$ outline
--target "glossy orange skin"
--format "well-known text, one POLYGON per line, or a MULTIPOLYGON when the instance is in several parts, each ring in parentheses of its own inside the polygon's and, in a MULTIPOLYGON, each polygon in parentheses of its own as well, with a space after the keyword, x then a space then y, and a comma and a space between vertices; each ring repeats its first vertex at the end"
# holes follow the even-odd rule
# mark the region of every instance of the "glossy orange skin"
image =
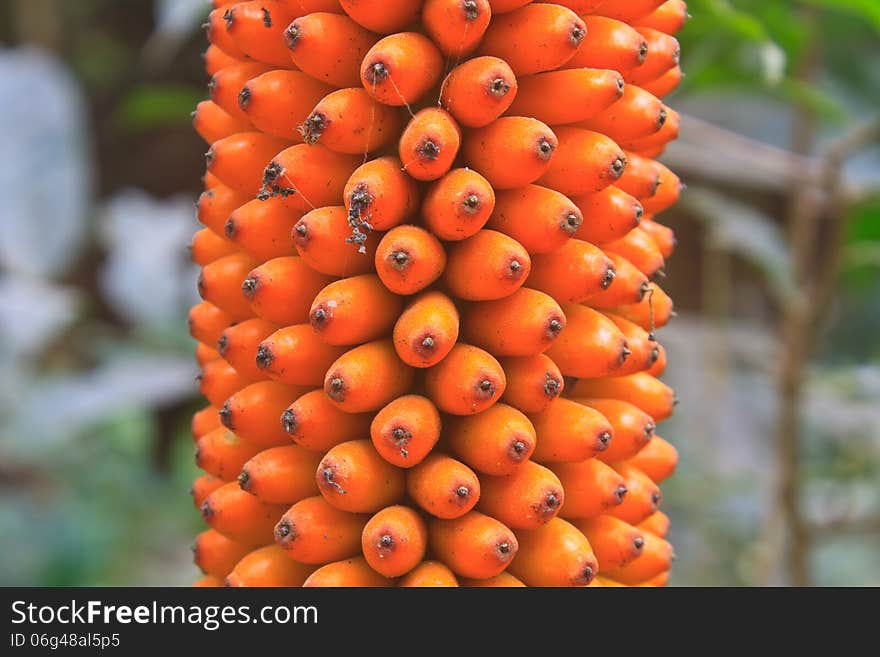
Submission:
POLYGON ((598 564, 589 542, 579 530, 570 523, 560 518, 554 518, 546 524, 531 530, 518 530, 516 534, 519 544, 519 551, 509 568, 510 572, 529 586, 547 586, 558 587, 587 586, 598 572, 598 564))
POLYGON ((368 413, 353 414, 342 411, 327 397, 323 390, 319 389, 307 393, 298 398, 286 409, 281 418, 284 429, 297 444, 312 451, 322 454, 337 444, 362 437, 369 434, 372 415, 368 413))
POLYGON ((361 413, 369 411, 376 411, 392 400, 408 392, 411 388, 414 374, 413 369, 403 363, 396 354, 391 339, 367 343, 351 349, 338 358, 328 369, 324 381, 324 391, 333 402, 342 410, 349 413, 361 413))
POLYGON ((624 363, 627 356, 626 341, 621 331, 608 319, 599 312, 585 306, 574 304, 563 304, 562 308, 567 320, 567 328, 545 353, 557 364, 564 375, 587 378, 610 375, 624 363))
POLYGON ((331 281, 329 277, 314 271, 304 259, 294 256, 271 259, 251 270, 242 286, 243 293, 255 315, 280 326, 285 326, 307 322, 310 308, 315 296, 331 281))
POLYGON ((223 183, 239 193, 252 199, 261 190, 265 168, 276 155, 290 145, 289 141, 260 132, 253 131, 234 134, 213 143, 207 154, 207 169, 223 183))
POLYGON ((559 144, 546 172, 537 180, 538 184, 548 187, 568 196, 574 196, 598 192, 619 179, 627 165, 626 155, 615 142, 603 134, 571 126, 560 126, 555 129, 559 144))
POLYGON ((241 438, 224 427, 220 427, 209 432, 200 438, 196 444, 195 451, 195 462, 198 467, 208 473, 226 481, 234 481, 244 463, 260 451, 258 447, 241 438))
POLYGON ((378 36, 360 26, 348 16, 325 12, 313 12, 296 19, 285 29, 283 37, 291 59, 299 69, 323 83, 340 88, 360 86, 360 65, 367 52, 378 40, 378 36))
POLYGON ((238 251, 238 246, 224 237, 219 235, 209 228, 204 228, 197 231, 194 235, 190 248, 191 258, 195 264, 204 266, 224 256, 233 254, 238 251))
POLYGON ((570 239, 556 250, 549 253, 534 256, 528 286, 548 294, 561 303, 583 302, 614 284, 616 273, 613 262, 603 250, 588 242, 578 239, 570 239))
POLYGON ((264 201, 255 199, 239 207, 230 214, 224 226, 224 234, 229 240, 261 263, 277 257, 293 255, 295 251, 290 238, 292 228, 301 217, 300 213, 292 211, 278 198, 271 198, 264 201))
POLYGON ((501 363, 507 377, 507 386, 502 401, 525 413, 538 413, 544 410, 558 397, 562 394, 564 387, 564 380, 558 367, 545 353, 531 356, 502 358, 501 363))
POLYGON ((345 353, 345 348, 330 345, 320 339, 309 324, 297 324, 280 329, 261 342, 258 348, 256 357, 257 365, 266 376, 283 384, 299 386, 320 386, 327 370, 337 359, 345 353))
POLYGON ((238 480, 242 488, 267 503, 280 504, 293 504, 303 499, 317 495, 319 491, 315 483, 314 473, 321 459, 320 455, 296 445, 289 444, 263 450, 254 456, 243 465, 238 480))
POLYGON ((448 566, 456 575, 478 579, 484 579, 497 575, 506 569, 514 558, 518 550, 517 538, 510 529, 498 521, 477 511, 472 511, 462 516, 452 520, 432 519, 429 523, 429 535, 431 548, 440 560, 448 566))
POLYGON ((320 339, 329 345, 342 346, 356 345, 381 338, 389 333, 402 309, 403 301, 401 297, 389 291, 376 274, 365 274, 335 281, 329 284, 316 295, 309 313, 311 327, 320 339))
POLYGON ((532 116, 551 126, 574 123, 588 119, 602 112, 621 98, 624 86, 623 78, 616 71, 598 68, 579 67, 553 71, 522 77, 518 82, 519 87, 516 98, 508 111, 511 115, 532 116), (566 98, 565 102, 560 102, 559 98, 566 98))
POLYGON ((678 87, 683 76, 680 66, 676 66, 655 80, 643 84, 642 88, 659 98, 663 99, 678 87))
POLYGON ((593 457, 607 449, 608 445, 613 443, 613 428, 606 418, 596 410, 572 400, 559 397, 542 411, 529 416, 537 434, 537 446, 532 458, 539 463, 578 462, 593 457))
POLYGON ((562 309, 553 298, 542 292, 525 287, 519 289, 509 296, 502 299, 478 302, 470 305, 462 314, 462 336, 467 342, 483 348, 499 356, 529 356, 544 352, 565 332, 566 318, 562 309))
POLYGON ((333 447, 325 454, 318 467, 315 476, 321 495, 331 504, 344 511, 355 513, 373 513, 402 499, 405 488, 405 475, 403 470, 390 464, 381 457, 368 439, 345 442, 333 447))
POLYGON ((680 196, 683 186, 678 176, 661 163, 657 163, 660 184, 655 195, 644 201, 645 211, 653 215, 664 211, 676 203, 680 196))
POLYGON ((643 204, 657 192, 660 181, 659 165, 655 160, 641 156, 628 151, 625 156, 627 163, 625 171, 614 184, 623 191, 638 199, 643 204))
POLYGON ((341 7, 351 18, 368 30, 380 34, 388 34, 400 31, 408 25, 418 20, 423 0, 340 0, 341 7))
POLYGON ((195 479, 190 489, 190 493, 193 499, 194 506, 198 509, 200 509, 209 495, 215 490, 227 483, 221 479, 209 474, 203 474, 195 479))
POLYGON ((211 100, 206 100, 199 102, 193 116, 193 127, 204 140, 209 144, 234 134, 252 129, 250 122, 238 116, 233 116, 211 100))
POLYGON ((454 303, 448 296, 438 291, 428 291, 415 298, 396 321, 393 332, 394 347, 401 360, 411 367, 422 368, 432 367, 445 358, 454 346, 458 338, 460 321, 458 312, 454 303))
POLYGON ((502 232, 516 240, 531 254, 542 254, 551 252, 563 246, 576 232, 583 221, 583 217, 578 207, 565 196, 553 190, 537 185, 529 185, 515 190, 504 190, 497 193, 495 209, 487 225, 488 228, 502 232))
POLYGON ((626 140, 619 144, 626 150, 631 151, 643 156, 656 158, 665 151, 666 146, 679 137, 681 117, 679 113, 664 104, 664 110, 666 114, 666 120, 659 131, 644 137, 626 140))
POLYGON ((528 461, 510 475, 501 477, 484 475, 481 481, 482 493, 477 509, 502 522, 512 529, 535 529, 548 522, 556 516, 564 499, 564 493, 560 481, 552 471, 536 463, 528 461))
POLYGON ((295 225, 292 232, 293 243, 303 262, 316 271, 326 275, 343 278, 372 272, 374 259, 380 236, 377 232, 370 232, 362 244, 356 245, 350 242, 352 231, 348 221, 348 212, 344 206, 327 206, 307 212, 295 225), (359 246, 363 246, 363 252, 359 251, 359 246))
POLYGON ((626 483, 627 493, 622 503, 609 511, 609 514, 621 519, 633 525, 637 525, 657 511, 662 501, 662 496, 658 486, 639 470, 623 463, 616 463, 613 467, 623 476, 626 483))
POLYGON ((446 57, 456 61, 470 54, 475 50, 489 25, 492 13, 489 0, 474 0, 473 4, 467 5, 459 0, 425 0, 421 16, 425 31, 446 57))
POLYGON ((482 579, 461 578, 460 583, 461 586, 474 588, 483 587, 526 587, 521 581, 509 573, 505 571, 493 577, 482 579))
POLYGON ((203 55, 205 62, 205 68, 208 75, 212 76, 222 69, 241 61, 239 58, 229 55, 216 45, 210 44, 203 55))
POLYGON ((256 549, 241 559, 232 571, 226 578, 226 586, 233 587, 300 587, 315 569, 314 567, 294 561, 277 544, 256 549))
POLYGON ((476 415, 452 419, 447 422, 445 436, 452 453, 473 469, 483 474, 499 476, 510 475, 525 464, 534 452, 537 440, 535 428, 527 416, 507 404, 496 404, 490 408, 476 415))
POLYGON ((191 425, 191 432, 195 443, 201 436, 221 426, 220 420, 218 412, 218 408, 208 405, 193 414, 191 425))
MULTIPOLYGON (((627 347, 631 352, 623 363, 614 373, 614 378, 623 378, 629 375, 647 371, 659 357, 660 353, 658 345, 654 336, 636 324, 613 314, 605 314, 623 333, 627 343, 627 347)), ((586 393, 590 396, 601 397, 607 396, 600 394, 586 393)), ((614 395, 608 395, 613 399, 614 395)), ((597 380, 592 378, 591 382, 597 380)))
POLYGON ((465 464, 447 455, 434 451, 419 464, 407 471, 406 476, 407 493, 421 509, 438 518, 450 519, 460 517, 473 509, 480 497, 480 481, 476 474, 465 464))
POLYGON ((450 113, 440 107, 429 107, 419 111, 409 122, 400 137, 398 152, 405 171, 413 178, 423 181, 438 180, 450 170, 461 146, 461 130, 450 113))
POLYGON ((421 227, 412 225, 400 225, 387 232, 378 245, 374 259, 376 272, 387 289, 396 294, 403 295, 412 295, 427 287, 439 278, 446 266, 447 256, 443 246, 435 236, 421 227))
POLYGON ((586 537, 589 541, 603 573, 609 572, 630 563, 641 556, 645 545, 644 532, 623 521, 608 515, 601 515, 590 519, 576 520, 572 522, 586 537))
POLYGON ((443 71, 443 55, 437 47, 427 36, 414 32, 399 32, 380 39, 365 55, 360 66, 360 82, 370 95, 380 102, 388 105, 399 106, 412 104, 420 100, 438 82, 443 71))
POLYGON ((472 301, 484 301, 504 298, 512 294, 522 286, 531 271, 531 258, 522 245, 513 238, 498 231, 485 229, 464 240, 457 242, 449 247, 447 266, 443 274, 443 283, 453 295, 460 299, 472 301))
POLYGON ((393 585, 393 580, 384 577, 372 570, 362 556, 352 559, 330 563, 319 568, 304 582, 303 587, 381 587, 393 585))
POLYGON ((643 15, 636 21, 638 25, 658 30, 670 35, 676 34, 684 25, 687 21, 688 17, 687 6, 685 0, 668 0, 661 4, 651 12, 643 15))
POLYGON ((304 213, 315 208, 337 204, 348 179, 362 161, 361 156, 337 153, 319 144, 298 144, 277 152, 261 175, 260 199, 272 196, 280 196, 287 207, 296 212, 304 213), (321 176, 312 175, 313 171, 321 171, 321 176))
POLYGON ((572 390, 572 394, 578 395, 616 399, 632 404, 651 416, 657 423, 671 416, 675 403, 675 394, 671 388, 647 372, 621 377, 603 378, 579 381, 572 390))
POLYGON ((668 571, 671 566, 674 555, 672 547, 666 540, 645 532, 644 537, 644 546, 640 557, 626 564, 607 570, 607 575, 614 580, 626 585, 635 585, 648 582, 655 577, 668 571))
POLYGON ((224 579, 233 569, 238 562, 251 550, 250 546, 237 543, 213 529, 208 529, 199 533, 192 547, 193 553, 193 562, 203 573, 224 579))
POLYGON ((621 256, 631 263, 640 271, 648 277, 653 277, 665 267, 665 261, 663 256, 653 239, 645 232, 639 228, 635 228, 626 235, 616 240, 603 244, 602 248, 606 251, 621 256))
POLYGON ((456 415, 468 415, 482 412, 494 404, 504 393, 506 382, 504 372, 497 360, 489 353, 477 347, 459 342, 442 361, 428 370, 425 381, 427 396, 444 412, 456 415))
POLYGON ((200 368, 209 362, 220 359, 220 356, 217 350, 202 343, 197 343, 195 353, 195 359, 200 368))
POLYGON ((251 318, 230 326, 222 332, 217 342, 219 355, 238 371, 257 380, 267 379, 265 375, 256 365, 256 357, 259 344, 280 327, 278 325, 260 318, 251 318))
POLYGON ((615 70, 625 76, 640 68, 645 61, 648 53, 648 45, 645 38, 636 30, 625 22, 597 15, 585 15, 581 17, 585 24, 587 33, 583 41, 582 47, 578 49, 577 54, 566 63, 566 68, 575 68, 584 67, 615 70))
POLYGON ((321 99, 333 91, 333 88, 300 71, 274 69, 252 78, 245 83, 239 98, 239 106, 250 121, 258 130, 294 142, 302 142, 302 137, 298 129, 321 99))
POLYGON ((530 4, 498 17, 492 21, 481 42, 477 52, 482 55, 492 55, 504 59, 518 76, 553 70, 563 65, 575 55, 586 34, 585 22, 569 9, 558 5, 536 3, 530 4))
POLYGON ((239 252, 218 259, 203 267, 198 283, 199 292, 203 299, 222 309, 235 321, 243 321, 253 316, 250 306, 241 292, 241 284, 247 277, 249 271, 257 265, 257 261, 250 255, 239 252))
POLYGON ((216 345, 222 333, 234 320, 230 315, 213 304, 204 301, 191 307, 188 317, 188 327, 191 336, 202 343, 216 345))
POLYGON ((397 587, 458 587, 459 583, 453 572, 443 564, 437 561, 424 561, 399 580, 397 587))
POLYGON ((225 235, 225 224, 230 214, 236 209, 250 200, 248 196, 240 193, 225 185, 219 184, 207 190, 201 194, 197 202, 197 219, 219 236, 225 235))
POLYGON ((287 26, 297 15, 282 3, 267 3, 260 0, 237 3, 230 8, 226 22, 227 33, 237 48, 248 57, 275 67, 292 68, 291 61, 283 42, 282 35, 287 26))
POLYGON ((485 126, 473 130, 465 137, 462 150, 464 159, 469 166, 475 169, 489 181, 495 190, 517 188, 534 182, 544 176, 550 166, 559 143, 556 134, 545 124, 536 119, 524 117, 502 117, 485 126))
POLYGON ((403 124, 402 117, 396 109, 377 102, 361 87, 351 87, 330 92, 316 104, 299 129, 306 143, 320 143, 334 151, 341 153, 364 155, 388 145, 397 139, 403 124))
POLYGON ((605 308, 605 311, 621 316, 637 324, 649 332, 666 325, 672 315, 673 305, 671 298, 658 286, 654 283, 649 283, 644 297, 640 302, 605 308))
POLYGON ((668 118, 665 107, 660 99, 635 85, 629 83, 624 90, 623 96, 616 102, 591 118, 577 123, 578 127, 602 133, 618 143, 648 137, 660 131, 668 118))
POLYGON ((678 460, 678 452, 674 446, 659 436, 655 436, 652 440, 634 456, 627 460, 627 464, 640 470, 656 483, 661 483, 674 473, 678 460))
POLYGON ((208 399, 211 404, 219 408, 232 394, 250 384, 255 382, 255 379, 240 373, 223 360, 217 360, 205 364, 201 369, 198 378, 199 392, 208 399))
POLYGON ((402 468, 410 468, 421 462, 431 451, 439 438, 441 430, 441 422, 440 415, 433 403, 426 398, 418 395, 405 395, 391 402, 377 413, 371 424, 370 435, 373 445, 380 456, 390 463, 402 468))
POLYGON ((239 94, 248 81, 270 71, 271 67, 262 63, 250 61, 237 60, 213 74, 209 86, 211 100, 232 117, 247 124, 251 123, 246 113, 242 111, 239 102, 239 94))
POLYGON ((648 45, 648 53, 643 64, 628 74, 627 82, 640 86, 645 83, 655 80, 679 64, 680 54, 680 46, 678 40, 666 33, 649 27, 636 27, 637 31, 642 35, 648 45))
POLYGON ((634 23, 640 18, 656 10, 659 6, 663 4, 664 0, 606 0, 595 10, 595 13, 622 21, 628 23, 634 23))
MULTIPOLYGON (((602 399, 577 397, 578 401, 602 413, 611 424, 614 430, 614 438, 607 448, 598 458, 606 463, 610 463, 632 457, 651 440, 656 427, 654 419, 650 416, 631 404, 614 399, 602 399)), ((577 391, 573 389, 572 394, 579 395, 577 391)))
POLYGON ((373 570, 389 578, 401 576, 413 570, 423 559, 427 546, 427 526, 424 520, 415 510, 403 505, 393 505, 379 511, 371 517, 364 528, 362 535, 362 551, 367 562, 373 570))
POLYGON ((201 508, 203 518, 209 526, 231 539, 254 547, 271 543, 275 524, 284 512, 286 506, 267 504, 241 489, 237 481, 232 481, 214 490, 206 499, 201 508))
POLYGON ((462 241, 475 234, 484 226, 494 209, 495 195, 493 188, 485 178, 475 171, 463 167, 451 171, 431 186, 426 193, 421 209, 423 224, 439 239, 451 241, 462 241))
POLYGON ((658 510, 637 525, 641 529, 662 538, 666 537, 668 533, 670 525, 670 518, 663 512, 658 510))
MULTIPOLYGON (((477 128, 487 126, 504 113, 508 111, 518 94, 518 83, 514 72, 504 60, 497 57, 483 56, 473 58, 458 65, 444 79, 441 89, 441 105, 449 111, 460 125, 469 128, 477 128)), ((518 114, 526 116, 531 114, 518 114)))
POLYGON ((374 230, 386 230, 403 222, 418 209, 418 191, 415 181, 403 172, 403 164, 396 157, 386 156, 366 162, 357 168, 346 182, 343 193, 345 206, 351 217, 356 219, 367 233, 374 230))
POLYGON ((287 552, 289 557, 303 563, 312 564, 322 564, 359 555, 361 551, 360 541, 362 532, 369 516, 344 512, 331 505, 320 495, 301 500, 287 510, 275 526, 274 533, 276 543, 287 552))
POLYGON ((549 465, 561 482, 566 494, 565 502, 559 513, 560 517, 572 519, 595 517, 610 512, 621 504, 627 495, 626 480, 611 467, 596 459, 588 459, 580 462, 562 463, 554 463, 549 465))
POLYGON ((651 219, 646 218, 640 223, 640 228, 651 237, 664 258, 669 258, 672 254, 677 243, 677 241, 671 228, 668 227, 651 219))
POLYGON ((606 255, 613 263, 615 270, 615 279, 613 284, 585 300, 585 304, 593 308, 609 309, 617 306, 638 303, 643 300, 649 289, 649 281, 647 276, 628 260, 622 256, 607 250, 606 255))

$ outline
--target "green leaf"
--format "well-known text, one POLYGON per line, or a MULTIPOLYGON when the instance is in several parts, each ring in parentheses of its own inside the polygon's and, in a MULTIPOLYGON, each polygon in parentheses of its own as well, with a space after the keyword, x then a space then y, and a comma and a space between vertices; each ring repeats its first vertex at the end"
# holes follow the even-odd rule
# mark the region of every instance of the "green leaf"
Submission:
POLYGON ((187 124, 190 120, 190 115, 195 106, 204 96, 204 91, 194 87, 163 85, 144 85, 135 88, 122 99, 117 109, 117 118, 121 125, 130 130, 142 130, 163 126, 187 124))
POLYGON ((823 7, 833 11, 854 14, 870 23, 876 31, 880 32, 880 3, 875 0, 802 0, 806 4, 823 7))

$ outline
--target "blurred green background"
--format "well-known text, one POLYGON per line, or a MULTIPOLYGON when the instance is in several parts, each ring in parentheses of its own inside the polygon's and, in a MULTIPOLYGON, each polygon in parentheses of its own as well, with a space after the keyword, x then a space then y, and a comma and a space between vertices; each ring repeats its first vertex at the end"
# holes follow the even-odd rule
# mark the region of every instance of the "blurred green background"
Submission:
MULTIPOLYGON (((840 141, 880 114, 880 5, 874 0, 690 0, 692 19, 681 34, 685 83, 668 102, 683 114, 682 138, 663 158, 689 184, 680 206, 661 218, 676 229, 679 244, 662 283, 675 299, 678 317, 659 334, 669 353, 668 380, 683 402, 660 433, 678 447, 682 457, 678 474, 663 487, 677 553, 673 585, 880 585, 880 151, 871 130, 840 141)), ((3 544, 0 585, 185 585, 198 577, 187 548, 202 523, 186 492, 195 475, 188 418, 199 406, 185 315, 198 295, 185 247, 197 226, 193 213, 206 147, 191 129, 189 112, 206 93, 201 57, 206 0, 7 0, 0 4, 0 374, 0 534, 3 544)))

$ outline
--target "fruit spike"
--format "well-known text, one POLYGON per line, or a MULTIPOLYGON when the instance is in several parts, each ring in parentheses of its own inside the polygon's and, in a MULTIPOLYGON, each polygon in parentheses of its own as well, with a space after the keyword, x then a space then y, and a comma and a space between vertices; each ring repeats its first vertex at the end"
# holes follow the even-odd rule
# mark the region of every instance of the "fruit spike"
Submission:
POLYGON ((510 0, 355 0, 263 3, 217 0, 207 26, 209 97, 193 113, 194 128, 208 145, 206 188, 197 205, 202 225, 191 242, 203 301, 189 313, 206 405, 192 420, 197 465, 205 472, 192 485, 193 500, 209 526, 195 541, 194 562, 205 574, 198 586, 574 586, 663 585, 673 558, 659 484, 674 473, 676 448, 655 432, 678 400, 660 379, 667 357, 656 331, 673 316, 672 302, 657 284, 677 242, 661 216, 685 188, 675 174, 654 159, 678 133, 680 116, 662 100, 681 78, 678 32, 688 14, 683 0, 560 0, 555 4, 510 0))

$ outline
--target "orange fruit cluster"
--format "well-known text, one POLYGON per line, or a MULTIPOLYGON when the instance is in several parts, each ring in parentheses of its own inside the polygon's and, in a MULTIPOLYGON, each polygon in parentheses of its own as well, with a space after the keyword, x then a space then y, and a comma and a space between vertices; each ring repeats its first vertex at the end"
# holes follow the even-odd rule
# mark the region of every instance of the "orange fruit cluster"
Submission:
POLYGON ((207 27, 210 95, 193 114, 196 131, 211 145, 192 256, 202 269, 198 287, 203 300, 189 314, 207 406, 192 418, 197 464, 203 471, 191 491, 208 527, 196 540, 195 561, 205 574, 198 585, 265 586, 568 586, 663 585, 673 558, 658 484, 676 468, 677 452, 655 429, 673 411, 674 392, 660 381, 667 360, 654 332, 670 318, 672 301, 654 281, 676 241, 656 216, 676 201, 681 187, 677 176, 655 159, 678 133, 678 115, 661 100, 681 79, 677 33, 687 16, 682 0, 561 0, 555 4, 513 0, 216 0, 207 27))

